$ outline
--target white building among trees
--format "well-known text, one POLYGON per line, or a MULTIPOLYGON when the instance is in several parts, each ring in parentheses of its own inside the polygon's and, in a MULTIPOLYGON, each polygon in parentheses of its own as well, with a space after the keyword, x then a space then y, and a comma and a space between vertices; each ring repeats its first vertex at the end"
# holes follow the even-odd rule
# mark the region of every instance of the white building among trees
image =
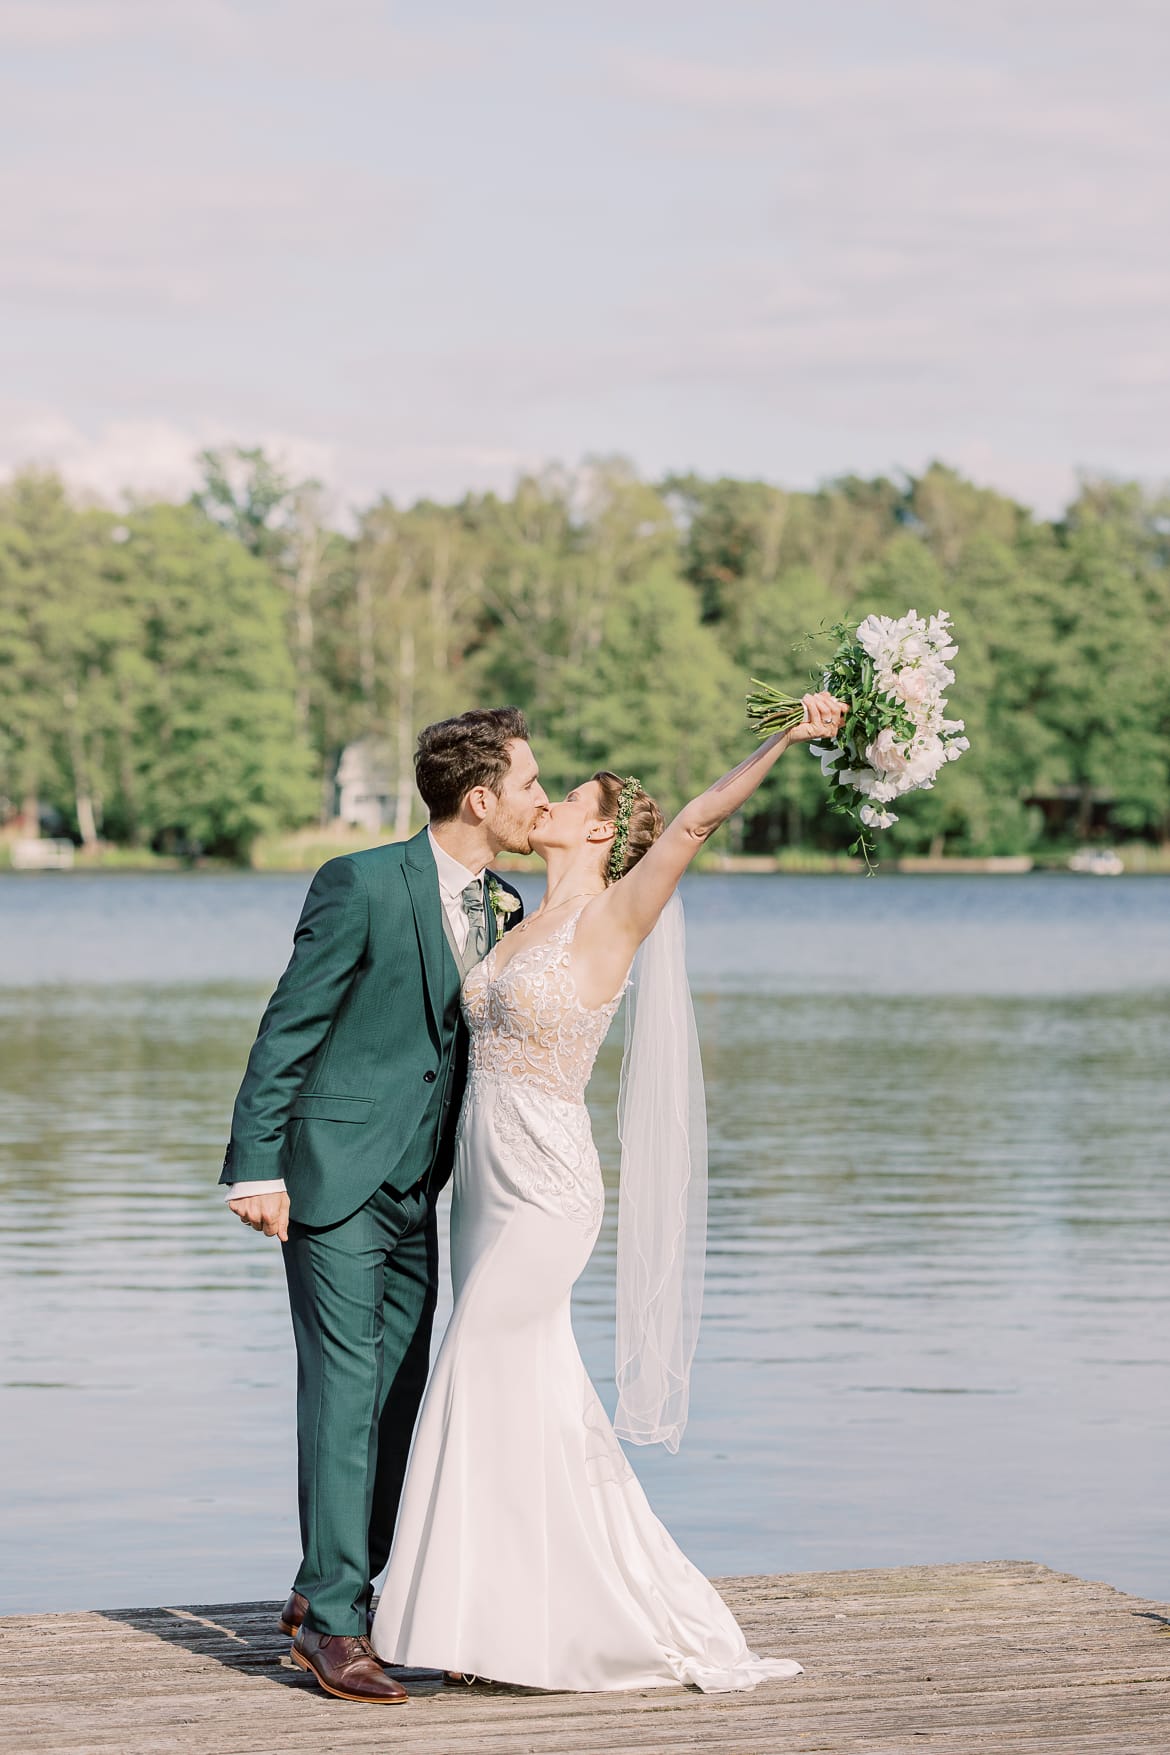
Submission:
POLYGON ((396 789, 390 777, 390 765, 386 758, 387 753, 375 739, 363 739, 345 746, 340 757, 336 777, 336 818, 348 826, 360 828, 376 835, 394 819, 396 804, 396 789))

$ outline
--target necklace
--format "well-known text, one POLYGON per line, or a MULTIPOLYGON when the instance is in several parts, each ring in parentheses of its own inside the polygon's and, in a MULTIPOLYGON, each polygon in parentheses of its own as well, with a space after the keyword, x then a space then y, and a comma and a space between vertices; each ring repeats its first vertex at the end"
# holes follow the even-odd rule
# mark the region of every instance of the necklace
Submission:
POLYGON ((521 933, 537 920, 552 912, 555 912, 565 907, 570 903, 578 899, 603 893, 599 892, 587 891, 589 892, 579 892, 550 907, 543 907, 537 910, 532 916, 528 916, 516 926, 515 931, 521 933))

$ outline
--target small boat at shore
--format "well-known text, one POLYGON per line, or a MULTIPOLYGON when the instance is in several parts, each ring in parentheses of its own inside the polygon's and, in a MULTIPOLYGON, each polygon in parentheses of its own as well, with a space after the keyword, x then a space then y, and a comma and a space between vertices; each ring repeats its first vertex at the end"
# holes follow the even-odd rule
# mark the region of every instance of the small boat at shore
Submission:
POLYGON ((1093 848, 1085 848, 1077 851, 1068 859, 1068 870, 1078 873, 1101 876, 1118 876, 1124 874, 1125 866, 1119 855, 1113 849, 1093 848))
POLYGON ((10 858, 12 870, 20 871, 72 870, 74 863, 74 845, 69 839, 41 838, 26 838, 13 842, 10 858))

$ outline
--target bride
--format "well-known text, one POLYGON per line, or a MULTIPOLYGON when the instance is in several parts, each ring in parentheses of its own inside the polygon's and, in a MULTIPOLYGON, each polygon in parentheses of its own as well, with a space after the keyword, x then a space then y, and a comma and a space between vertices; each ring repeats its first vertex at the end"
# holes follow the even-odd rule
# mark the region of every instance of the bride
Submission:
POLYGON ((471 1063, 456 1149, 450 1229, 454 1308, 420 1411, 389 1564, 371 1637, 384 1661, 553 1690, 617 1690, 686 1683, 707 1691, 739 1689, 801 1673, 796 1661, 755 1656, 724 1602, 655 1518, 583 1366, 571 1329, 570 1292, 590 1257, 602 1220, 603 1183, 583 1096, 595 1058, 627 985, 631 985, 621 1103, 623 1155, 619 1201, 617 1430, 630 1439, 678 1448, 698 1320, 705 1216, 705 1130, 676 886, 703 843, 757 788, 790 742, 836 736, 846 708, 825 693, 805 696, 805 723, 770 740, 688 805, 668 825, 637 781, 602 771, 550 807, 531 839, 548 866, 544 901, 465 977, 462 1001, 471 1036, 471 1063))

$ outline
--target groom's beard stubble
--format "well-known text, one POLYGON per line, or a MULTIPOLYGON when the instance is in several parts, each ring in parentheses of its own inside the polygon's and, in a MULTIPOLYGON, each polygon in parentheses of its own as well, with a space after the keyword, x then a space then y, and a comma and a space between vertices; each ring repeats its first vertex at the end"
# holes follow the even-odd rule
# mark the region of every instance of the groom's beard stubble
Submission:
POLYGON ((539 811, 522 813, 514 811, 499 814, 493 826, 495 837, 499 842, 501 850, 521 854, 531 854, 531 836, 545 812, 542 807, 539 811))

